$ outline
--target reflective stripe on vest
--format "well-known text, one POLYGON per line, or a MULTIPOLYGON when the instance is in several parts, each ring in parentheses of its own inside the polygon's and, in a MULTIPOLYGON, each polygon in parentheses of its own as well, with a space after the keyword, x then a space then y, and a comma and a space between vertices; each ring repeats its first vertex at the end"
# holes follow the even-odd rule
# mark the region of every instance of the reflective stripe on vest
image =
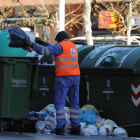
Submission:
POLYGON ((78 59, 76 58, 58 58, 60 59, 55 59, 55 61, 78 61, 78 59))
POLYGON ((79 65, 57 65, 59 66, 55 66, 55 68, 79 68, 79 65))

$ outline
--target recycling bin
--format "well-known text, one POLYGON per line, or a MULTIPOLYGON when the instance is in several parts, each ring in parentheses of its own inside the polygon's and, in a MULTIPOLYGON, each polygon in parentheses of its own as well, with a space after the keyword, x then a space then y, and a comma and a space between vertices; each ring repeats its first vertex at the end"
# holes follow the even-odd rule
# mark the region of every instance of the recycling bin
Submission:
POLYGON ((34 101, 34 99, 30 100, 30 108, 29 106, 30 111, 39 111, 45 107, 49 104, 53 104, 54 102, 54 91, 55 75, 55 68, 53 64, 51 65, 39 65, 38 72, 38 92, 36 97, 34 101))
POLYGON ((28 53, 29 55, 29 52, 24 50, 21 48, 15 48, 17 47, 13 48, 9 47, 9 45, 8 45, 10 41, 11 40, 7 39, 7 36, 11 36, 10 35, 8 31, 0 31, 0 56, 5 57, 23 57, 27 55, 28 53))
MULTIPOLYGON (((55 77, 55 69, 54 60, 53 56, 45 56, 40 59, 38 73, 38 94, 36 99, 30 101, 30 110, 33 111, 39 111, 49 104, 53 104, 54 102, 54 95, 55 77)), ((79 59, 79 64, 80 64, 85 56, 91 51, 95 48, 95 46, 81 45, 76 45, 78 51, 79 59)), ((85 101, 85 97, 80 95, 80 101, 83 102, 85 101)), ((83 84, 85 83, 81 82, 82 85, 85 85, 83 84)), ((82 89, 84 87, 81 87, 81 91, 82 89)))
MULTIPOLYGON (((80 76, 80 80, 79 95, 79 103, 80 107, 84 106, 86 103, 87 101, 86 97, 88 96, 84 93, 88 92, 86 90, 86 81, 85 76, 86 75, 82 74, 80 76), (82 94, 83 93, 85 94, 82 94)), ((79 67, 82 61, 88 53, 97 48, 99 46, 95 45, 97 46, 82 45, 79 44, 79 46, 78 44, 76 45, 77 47, 79 59, 78 57, 79 65, 79 67)))
POLYGON ((106 46, 101 46, 96 49, 92 51, 85 57, 80 66, 81 70, 81 73, 86 75, 87 91, 88 96, 87 97, 88 102, 96 107, 101 112, 101 117, 110 119, 116 122, 119 126, 123 127, 127 130, 129 130, 128 134, 131 136, 140 136, 140 134, 138 131, 140 127, 140 71, 140 46, 130 45, 108 45, 106 46))
POLYGON ((35 79, 33 79, 37 76, 33 75, 36 73, 38 65, 38 58, 34 57, 0 57, 0 118, 3 119, 13 119, 17 120, 20 119, 24 119, 28 117, 30 93, 34 91, 34 85, 35 79))

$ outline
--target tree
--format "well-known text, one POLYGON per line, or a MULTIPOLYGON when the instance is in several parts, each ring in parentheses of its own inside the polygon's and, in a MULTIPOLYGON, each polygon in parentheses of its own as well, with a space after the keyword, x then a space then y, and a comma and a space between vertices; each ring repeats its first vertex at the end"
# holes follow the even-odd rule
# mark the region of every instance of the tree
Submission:
MULTIPOLYGON (((36 25, 36 27, 36 31, 39 27, 42 31, 40 34, 41 34, 42 37, 44 35, 44 31, 47 32, 51 31, 49 30, 53 28, 57 34, 58 28, 58 22, 59 18, 58 17, 59 7, 58 3, 57 5, 46 5, 40 0, 40 5, 36 5, 35 3, 31 3, 31 5, 29 6, 24 5, 24 3, 22 3, 19 1, 16 2, 20 4, 20 6, 15 7, 11 7, 16 9, 17 16, 22 17, 23 21, 24 26, 25 25, 29 24, 28 25, 33 27, 35 25, 36 25), (37 26, 38 22, 40 25, 38 25, 37 26)), ((65 11, 66 11, 65 20, 65 27, 70 30, 72 30, 73 25, 74 26, 77 28, 81 27, 83 24, 83 5, 81 4, 74 5, 70 4, 66 4, 65 11)), ((48 32, 48 35, 46 38, 47 38, 50 36, 48 32)), ((17 25, 19 22, 20 21, 17 21, 17 25)), ((74 37, 72 34, 71 37, 74 37)), ((53 35, 54 37, 54 34, 53 35)))
POLYGON ((89 0, 84 0, 84 7, 85 5, 84 12, 84 22, 85 34, 88 46, 89 45, 93 45, 92 33, 91 26, 91 19, 90 21, 91 17, 91 1, 89 0))
POLYGON ((5 19, 9 16, 11 15, 13 8, 14 7, 1 7, 0 10, 0 25, 1 29, 4 29, 5 27, 5 23, 3 23, 4 19, 5 19))
MULTIPOLYGON (((135 20, 137 20, 140 15, 140 10, 139 5, 140 7, 140 1, 136 0, 121 0, 118 2, 105 2, 102 0, 101 3, 101 5, 103 5, 106 9, 111 11, 117 14, 116 16, 118 16, 121 20, 116 23, 118 26, 118 28, 117 29, 113 29, 112 32, 112 33, 117 34, 122 34, 127 36, 127 44, 130 45, 131 43, 131 32, 132 30, 136 30, 140 28, 140 24, 135 24, 135 20), (135 16, 135 19, 134 18, 135 16)), ((99 5, 99 6, 98 10, 102 10, 101 6, 99 5)), ((139 39, 139 37, 136 36, 134 37, 139 39)))

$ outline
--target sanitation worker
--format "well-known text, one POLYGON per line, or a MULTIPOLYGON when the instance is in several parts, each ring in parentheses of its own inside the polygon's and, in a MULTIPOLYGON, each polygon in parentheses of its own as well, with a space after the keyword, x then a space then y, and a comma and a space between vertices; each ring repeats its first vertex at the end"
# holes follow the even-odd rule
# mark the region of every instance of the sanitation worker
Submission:
MULTIPOLYGON (((64 31, 60 31, 56 36, 55 39, 57 43, 53 45, 46 42, 45 42, 39 38, 36 38, 35 41, 36 43, 31 42, 30 40, 26 40, 26 45, 32 47, 34 51, 35 51, 40 54, 45 55, 54 55, 55 63, 55 76, 56 74, 55 81, 55 96, 54 103, 56 111, 56 118, 57 122, 56 129, 51 132, 57 135, 64 135, 65 125, 66 124, 65 113, 64 109, 65 105, 66 95, 68 95, 70 106, 70 119, 72 127, 71 134, 78 135, 79 135, 80 131, 80 115, 79 108, 80 110, 79 103, 79 93, 80 75, 80 71, 78 61, 78 54, 77 49, 74 43, 70 42, 68 34, 64 31)), ((26 49, 26 48, 27 47, 23 48, 26 49)))

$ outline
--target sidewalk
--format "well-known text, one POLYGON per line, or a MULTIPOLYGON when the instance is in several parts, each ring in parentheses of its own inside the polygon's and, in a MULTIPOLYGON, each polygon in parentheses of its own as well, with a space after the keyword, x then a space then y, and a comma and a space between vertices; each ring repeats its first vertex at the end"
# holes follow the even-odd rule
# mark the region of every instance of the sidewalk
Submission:
POLYGON ((11 132, 2 132, 0 135, 0 140, 140 140, 140 138, 131 138, 127 137, 127 138, 116 137, 106 136, 108 137, 98 136, 81 136, 67 135, 63 136, 53 135, 37 134, 27 133, 23 133, 21 134, 17 132, 16 133, 14 132, 15 133, 11 132))

